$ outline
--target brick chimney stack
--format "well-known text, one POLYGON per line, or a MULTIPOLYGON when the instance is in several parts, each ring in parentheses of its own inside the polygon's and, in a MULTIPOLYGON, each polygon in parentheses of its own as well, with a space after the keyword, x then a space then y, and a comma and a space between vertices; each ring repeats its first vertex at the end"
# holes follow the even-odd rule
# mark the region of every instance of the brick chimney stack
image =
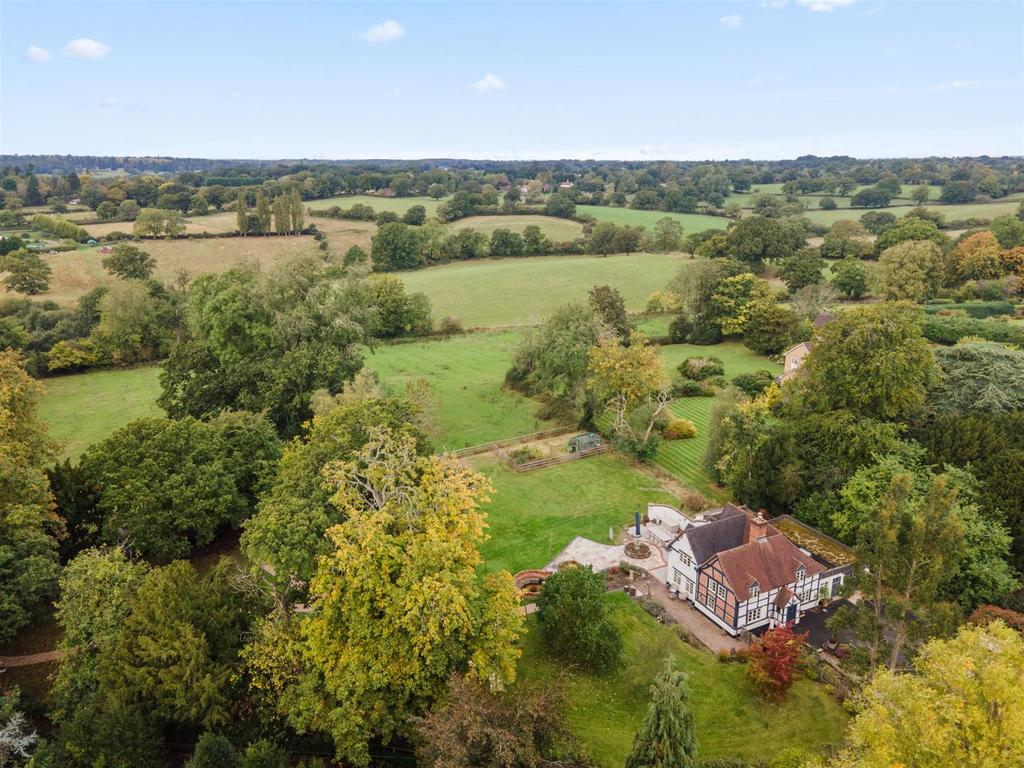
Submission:
POLYGON ((761 508, 753 518, 750 518, 749 525, 748 542, 759 541, 765 541, 767 538, 767 524, 765 516, 765 510, 761 508))

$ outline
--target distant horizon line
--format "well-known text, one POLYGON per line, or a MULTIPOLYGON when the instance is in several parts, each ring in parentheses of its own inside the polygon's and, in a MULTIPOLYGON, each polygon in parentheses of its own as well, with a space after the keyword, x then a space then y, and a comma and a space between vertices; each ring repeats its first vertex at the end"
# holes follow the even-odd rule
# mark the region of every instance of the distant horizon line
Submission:
POLYGON ((383 156, 348 157, 229 157, 164 154, 121 154, 105 152, 76 153, 44 152, 0 153, 0 163, 42 157, 81 158, 113 158, 127 160, 144 160, 149 159, 241 163, 304 163, 409 162, 482 162, 505 163, 544 162, 674 162, 682 163, 789 162, 807 159, 830 160, 954 160, 977 159, 1024 159, 1024 153, 988 154, 958 154, 894 155, 861 156, 846 154, 819 155, 811 153, 790 157, 728 157, 689 159, 677 157, 618 157, 526 156, 520 157, 482 156, 428 155, 411 157, 383 156))

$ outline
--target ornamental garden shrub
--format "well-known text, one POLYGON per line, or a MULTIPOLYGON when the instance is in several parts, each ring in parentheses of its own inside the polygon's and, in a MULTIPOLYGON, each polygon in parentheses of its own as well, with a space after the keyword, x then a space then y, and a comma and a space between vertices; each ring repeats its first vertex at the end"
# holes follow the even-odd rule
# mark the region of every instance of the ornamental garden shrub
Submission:
POLYGON ((697 430, 692 421, 682 418, 672 419, 663 429, 663 435, 665 439, 670 440, 689 439, 697 436, 697 430))

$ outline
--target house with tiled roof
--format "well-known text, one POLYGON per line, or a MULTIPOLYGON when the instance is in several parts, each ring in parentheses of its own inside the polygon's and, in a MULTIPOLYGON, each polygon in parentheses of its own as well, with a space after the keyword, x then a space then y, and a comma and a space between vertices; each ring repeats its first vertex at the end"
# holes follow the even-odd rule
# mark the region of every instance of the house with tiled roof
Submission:
MULTIPOLYGON (((802 341, 789 348, 783 353, 784 363, 784 371, 778 378, 779 383, 783 383, 794 376, 806 358, 813 348, 813 341, 802 341)), ((816 332, 835 319, 835 315, 821 311, 811 323, 816 332)))
POLYGON ((797 624, 804 613, 817 605, 822 598, 836 595, 851 567, 851 558, 833 556, 835 563, 798 545, 762 515, 741 506, 727 504, 685 528, 666 548, 668 587, 731 635, 787 624, 797 624))

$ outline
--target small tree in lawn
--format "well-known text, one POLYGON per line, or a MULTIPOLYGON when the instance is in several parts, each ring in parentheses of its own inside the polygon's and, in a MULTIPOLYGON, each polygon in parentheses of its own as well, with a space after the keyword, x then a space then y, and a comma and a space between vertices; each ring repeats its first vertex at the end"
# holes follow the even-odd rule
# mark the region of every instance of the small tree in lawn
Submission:
POLYGON ((635 737, 632 750, 626 762, 626 768, 691 768, 695 765, 696 743, 694 718, 690 702, 690 695, 685 675, 675 669, 671 658, 667 658, 665 668, 658 676, 651 687, 651 701, 645 718, 635 737))
POLYGON ((0 270, 8 273, 4 281, 8 290, 33 295, 45 292, 49 289, 49 279, 51 275, 51 269, 38 253, 24 249, 20 249, 9 253, 5 256, 0 258, 0 270))
POLYGON ((643 334, 635 330, 630 333, 629 346, 623 346, 616 337, 604 337, 589 353, 588 386, 598 402, 613 413, 613 430, 624 448, 640 458, 650 457, 656 448, 658 436, 654 428, 662 421, 670 399, 668 381, 655 348, 648 345, 643 334))
POLYGON ((747 677, 764 698, 779 701, 784 699, 793 682, 793 673, 801 657, 804 644, 807 638, 807 633, 796 635, 789 626, 782 626, 768 631, 756 642, 751 646, 747 668, 747 677))
POLYGON ((122 243, 114 246, 112 253, 102 259, 102 265, 108 273, 127 279, 139 279, 144 280, 150 277, 156 265, 156 260, 148 253, 133 245, 122 243))
POLYGON ((593 671, 602 672, 612 669, 619 663, 622 651, 622 639, 618 630, 609 618, 607 604, 604 599, 605 591, 604 575, 583 567, 570 567, 549 577, 545 583, 538 600, 538 615, 543 637, 549 653, 593 671))

